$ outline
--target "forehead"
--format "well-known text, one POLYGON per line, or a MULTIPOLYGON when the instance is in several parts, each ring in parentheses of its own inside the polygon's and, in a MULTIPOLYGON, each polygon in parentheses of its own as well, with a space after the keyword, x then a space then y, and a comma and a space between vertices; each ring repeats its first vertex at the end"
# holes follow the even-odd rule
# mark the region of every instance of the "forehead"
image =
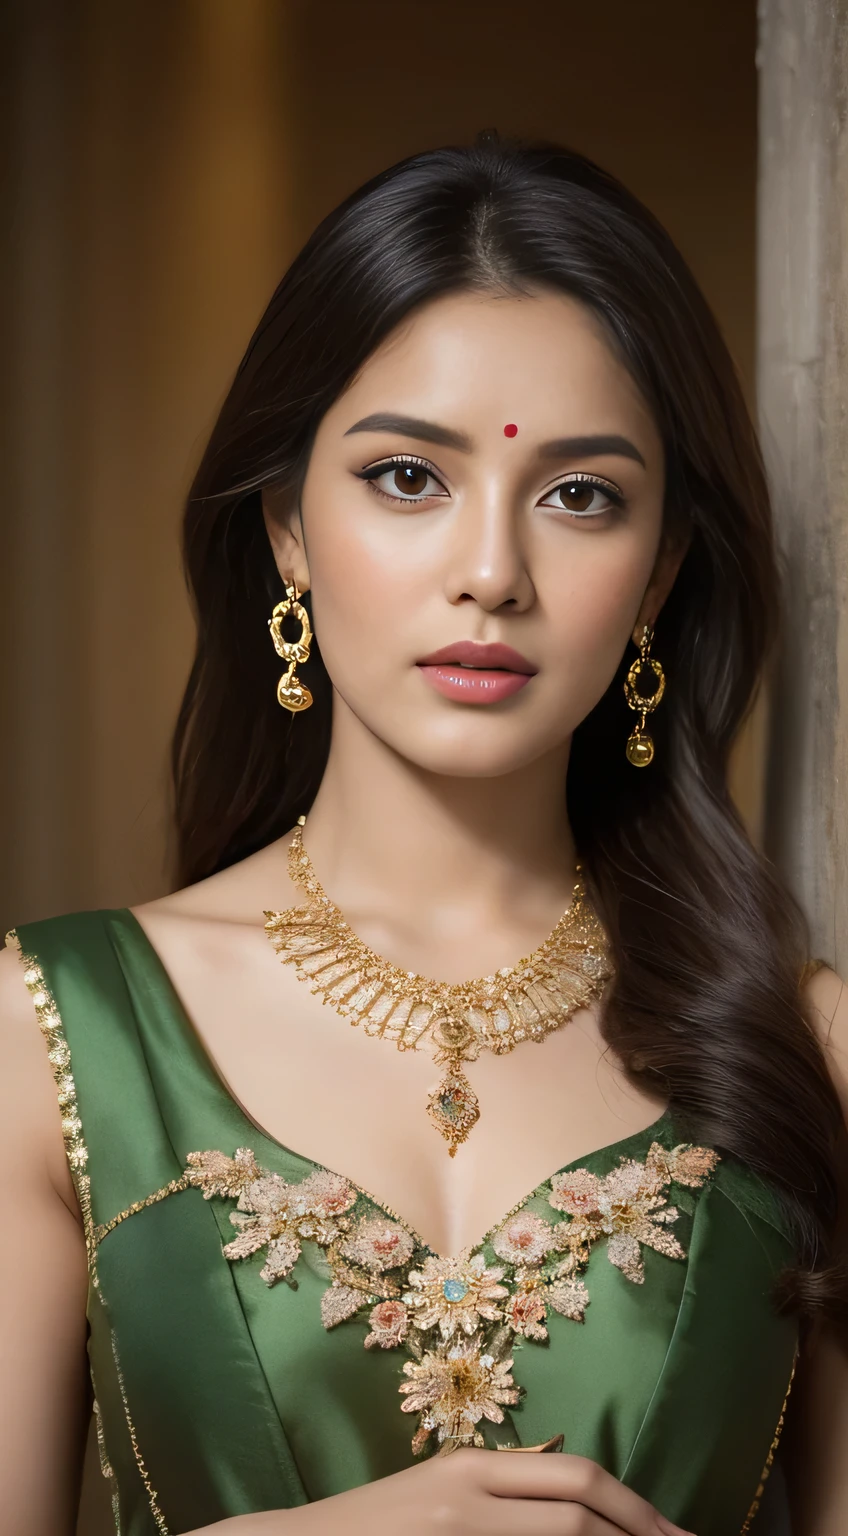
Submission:
POLYGON ((560 431, 567 412, 569 428, 599 430, 626 423, 631 430, 656 438, 652 415, 634 380, 617 354, 602 322, 587 306, 565 294, 542 290, 525 295, 453 294, 430 301, 411 314, 376 348, 328 414, 327 426, 345 427, 369 410, 406 409, 410 414, 429 415, 454 425, 474 426, 471 418, 497 420, 501 431, 506 423, 537 427, 540 433, 560 431))

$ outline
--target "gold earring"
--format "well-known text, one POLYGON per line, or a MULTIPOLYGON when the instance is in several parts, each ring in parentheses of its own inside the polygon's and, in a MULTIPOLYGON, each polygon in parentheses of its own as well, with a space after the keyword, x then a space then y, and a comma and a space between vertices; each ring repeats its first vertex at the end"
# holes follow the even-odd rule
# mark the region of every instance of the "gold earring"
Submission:
POLYGON ((666 681, 663 669, 658 660, 648 655, 653 636, 653 630, 646 625, 643 629, 639 656, 630 668, 624 684, 624 691, 629 707, 641 716, 626 744, 626 758, 634 767, 646 767, 653 761, 655 751, 653 739, 646 729, 646 716, 655 709, 662 700, 666 681), (640 674, 644 668, 650 668, 656 679, 656 686, 652 695, 644 695, 639 692, 640 674))
POLYGON ((268 623, 276 652, 286 662, 287 668, 277 685, 277 698, 280 705, 293 713, 307 709, 313 702, 312 694, 296 675, 295 670, 296 663, 304 664, 309 657, 312 632, 307 612, 299 600, 300 594, 296 582, 286 582, 286 598, 276 605, 268 623), (295 642, 286 641, 282 635, 282 622, 290 612, 301 623, 301 634, 295 642))

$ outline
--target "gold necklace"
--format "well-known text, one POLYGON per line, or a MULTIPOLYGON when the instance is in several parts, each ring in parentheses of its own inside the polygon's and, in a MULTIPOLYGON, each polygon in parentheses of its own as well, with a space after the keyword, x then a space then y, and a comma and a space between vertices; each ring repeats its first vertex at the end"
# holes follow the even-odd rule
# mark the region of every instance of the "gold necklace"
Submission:
POLYGON ((308 903, 279 912, 265 912, 265 929, 281 961, 292 964, 299 978, 355 1025, 363 1022, 365 1033, 393 1040, 400 1050, 414 1049, 427 1037, 435 1046, 434 1063, 447 1066, 442 1080, 427 1100, 428 1113, 448 1144, 451 1158, 480 1117, 479 1102, 460 1064, 476 1060, 484 1047, 502 1055, 524 1040, 541 1041, 599 993, 612 973, 601 924, 589 904, 579 865, 571 903, 547 938, 533 953, 489 976, 457 984, 435 981, 402 969, 377 954, 354 933, 319 881, 301 839, 305 817, 300 817, 288 849, 288 870, 291 881, 305 891, 308 903))

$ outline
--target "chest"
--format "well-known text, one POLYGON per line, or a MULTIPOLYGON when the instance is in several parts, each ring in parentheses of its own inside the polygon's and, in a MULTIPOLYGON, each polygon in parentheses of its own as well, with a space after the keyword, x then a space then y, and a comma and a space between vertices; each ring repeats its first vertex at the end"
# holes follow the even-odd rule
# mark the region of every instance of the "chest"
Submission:
MULTIPOLYGON (((787 1250, 772 1229, 715 1190, 692 1191, 673 1185, 675 1253, 661 1242, 661 1225, 642 1247, 640 1276, 622 1269, 600 1230, 580 1266, 580 1316, 569 1315, 561 1300, 547 1306, 543 1337, 532 1336, 526 1312, 511 1310, 527 1260, 517 1269, 496 1237, 484 1254, 498 1315, 489 1323, 482 1286, 473 1297, 477 1327, 472 1337, 439 1337, 448 1298, 442 1283, 437 1319, 428 1296, 419 1320, 423 1343, 418 1353, 388 1337, 373 1343, 376 1295, 360 1296, 360 1309, 335 1315, 325 1309, 334 1266, 325 1238, 301 1238, 286 1257, 287 1273, 275 1280, 269 1243, 251 1254, 233 1250, 234 1190, 206 1200, 193 1188, 148 1206, 109 1232, 98 1248, 100 1292, 91 1321, 95 1380, 104 1408, 107 1448, 119 1451, 123 1411, 110 1412, 110 1385, 117 1339, 122 1373, 120 1385, 167 1530, 188 1529, 235 1513, 320 1499, 411 1466, 417 1456, 410 1437, 419 1420, 453 1432, 459 1409, 486 1445, 532 1445, 563 1433, 565 1450, 595 1460, 681 1522, 710 1536, 735 1536, 743 1527, 783 1402, 795 1347, 794 1325, 774 1315, 765 1298, 787 1250), (506 1311, 512 1336, 501 1363, 491 1366, 506 1311), (488 1413, 471 1374, 492 1376, 488 1413), (99 1300, 107 1304, 112 1344, 102 1337, 99 1300)), ((434 1261, 418 1252, 400 1254, 403 1285, 420 1294, 434 1261)), ((364 1223, 357 1259, 367 1265, 375 1212, 360 1201, 345 1214, 364 1223)), ((557 1215, 541 1191, 531 1215, 548 1222, 557 1215)), ((592 1163, 599 1181, 616 1165, 613 1153, 592 1163)), ((616 1149, 645 1160, 646 1137, 616 1149)), ((128 1490, 142 1491, 133 1467, 117 1480, 128 1490)), ((391 1276, 378 1262, 373 1283, 378 1290, 391 1276)), ((273 1149, 256 1144, 262 1165, 274 1163, 273 1149)), ((286 1178, 303 1176, 277 1156, 286 1178)))
POLYGON ((453 1158, 427 1112, 427 1098, 444 1076, 426 1040, 415 1050, 399 1050, 393 1042, 368 1034, 326 1003, 277 958, 260 928, 213 942, 201 931, 184 934, 177 944, 170 933, 152 934, 185 1010, 224 1083, 249 1118, 283 1146, 348 1176, 406 1219, 436 1251, 453 1253, 471 1244, 554 1169, 648 1126, 665 1105, 630 1084, 601 1037, 597 1011, 585 1008, 539 1043, 526 1040, 504 1056, 485 1051, 464 1068, 480 1105, 480 1118, 453 1158))

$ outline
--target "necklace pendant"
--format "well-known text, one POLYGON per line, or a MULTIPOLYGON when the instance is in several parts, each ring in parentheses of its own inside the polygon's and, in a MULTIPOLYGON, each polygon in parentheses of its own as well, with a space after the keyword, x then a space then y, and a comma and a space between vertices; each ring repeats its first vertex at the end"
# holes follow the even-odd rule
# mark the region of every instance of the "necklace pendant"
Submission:
POLYGON ((454 1157, 458 1145, 464 1142, 480 1116, 479 1100, 458 1062, 454 1060, 440 1084, 428 1098, 428 1112, 436 1127, 449 1145, 449 1156, 454 1157))

